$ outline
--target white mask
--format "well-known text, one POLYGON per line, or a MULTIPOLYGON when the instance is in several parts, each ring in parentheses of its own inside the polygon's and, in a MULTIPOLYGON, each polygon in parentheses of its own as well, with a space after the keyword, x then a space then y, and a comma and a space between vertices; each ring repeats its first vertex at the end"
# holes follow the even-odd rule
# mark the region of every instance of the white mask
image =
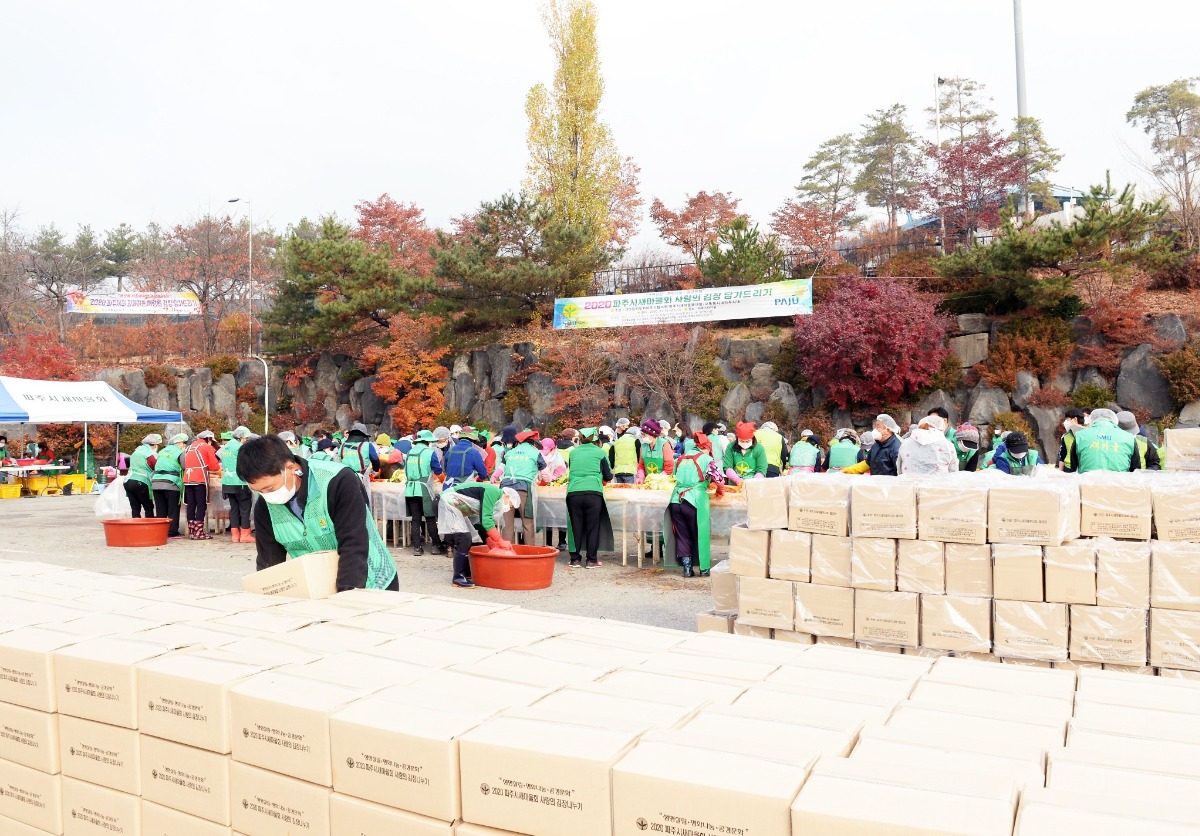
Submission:
POLYGON ((1064 420, 1063 425, 1064 431, 1069 432, 1071 431, 1073 425, 1070 420, 1064 420))
POLYGON ((739 440, 738 445, 741 449, 745 450, 749 450, 752 445, 752 441, 747 441, 739 440))
POLYGON ((278 505, 282 505, 286 504, 294 497, 298 490, 298 485, 289 489, 286 485, 287 472, 286 468, 281 474, 285 482, 278 488, 272 491, 262 493, 261 496, 263 500, 269 504, 278 505))

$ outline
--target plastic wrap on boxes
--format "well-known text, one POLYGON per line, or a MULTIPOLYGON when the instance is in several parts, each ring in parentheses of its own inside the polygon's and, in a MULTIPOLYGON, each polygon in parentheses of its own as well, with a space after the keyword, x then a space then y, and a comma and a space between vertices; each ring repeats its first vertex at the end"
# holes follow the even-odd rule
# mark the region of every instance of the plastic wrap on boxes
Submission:
POLYGON ((1200 671, 1200 613, 1196 613, 1161 609, 1152 609, 1151 614, 1150 637, 1150 664, 1160 668, 1170 668, 1200 671))
POLYGON ((1096 604, 1096 545, 1094 540, 1077 540, 1060 546, 1049 546, 1045 548, 1044 558, 1045 576, 1045 600, 1049 602, 1092 605, 1096 604))
POLYGON ((812 535, 811 582, 820 585, 850 587, 851 583, 851 539, 847 537, 838 537, 826 535, 812 535))
POLYGON ((940 595, 945 592, 945 577, 944 546, 941 542, 926 540, 897 540, 897 589, 901 591, 940 595))
POLYGON ((1079 538, 1080 505, 1078 484, 1071 475, 1048 474, 1031 478, 1014 478, 1001 475, 1005 481, 991 484, 988 500, 988 530, 990 543, 1037 545, 1058 545, 1079 538))
POLYGON ((937 650, 976 653, 990 653, 992 645, 991 639, 992 619, 992 599, 988 598, 927 594, 921 594, 921 633, 920 642, 922 647, 937 650))
POLYGON ((1147 610, 1142 608, 1070 605, 1070 636, 1069 655, 1072 660, 1124 665, 1142 666, 1146 664, 1147 654, 1147 610))
POLYGON ((861 643, 894 647, 913 647, 919 644, 919 596, 914 593, 892 592, 858 588, 855 592, 855 640, 861 643))
POLYGON ((720 614, 729 614, 736 613, 738 608, 737 595, 737 576, 730 571, 730 560, 724 560, 713 565, 710 571, 710 590, 713 602, 713 610, 720 614))
POLYGON ((768 639, 773 639, 773 629, 762 627, 747 623, 739 619, 735 619, 732 626, 732 632, 736 635, 755 638, 768 639))
POLYGON ((997 544, 992 546, 993 558, 993 595, 996 599, 1039 602, 1043 600, 1043 554, 1041 546, 1006 544, 997 544))
POLYGON ((781 478, 768 478, 766 479, 750 479, 744 482, 742 489, 747 504, 747 527, 753 530, 767 530, 788 527, 788 480, 781 478))
POLYGON ((916 483, 891 477, 861 477, 853 485, 851 491, 851 532, 856 537, 872 537, 906 539, 915 539, 917 535, 916 483))
POLYGON ((857 477, 839 473, 802 474, 788 478, 788 528, 797 531, 834 536, 848 536, 848 528, 851 486, 857 477))
POLYGON ((853 537, 851 545, 851 586, 855 588, 882 591, 894 591, 896 587, 896 540, 887 538, 861 537, 853 537))
POLYGON ((1165 469, 1169 471, 1200 471, 1200 428, 1165 429, 1164 435, 1165 469))
POLYGON ((1103 538, 1096 541, 1096 564, 1097 568, 1096 585, 1096 603, 1102 606, 1144 608, 1149 607, 1150 584, 1150 543, 1141 542, 1120 541, 1109 538, 1103 538))
POLYGON ((806 532, 783 529, 777 529, 771 532, 771 540, 768 571, 769 578, 802 582, 809 582, 811 575, 811 561, 812 535, 806 532))
MULTIPOLYGON (((739 611, 737 621, 748 625, 769 628, 792 629, 794 617, 793 582, 753 577, 743 577, 739 584, 739 611)), ((735 622, 735 633, 738 626, 735 622)))
POLYGON ((1200 542, 1200 473, 1169 473, 1158 475, 1151 487, 1156 540, 1174 542, 1200 542))
POLYGON ((973 597, 993 597, 991 548, 986 545, 974 545, 951 543, 946 543, 944 548, 946 594, 973 597))
POLYGON ((762 578, 766 578, 768 574, 770 531, 752 530, 742 526, 733 526, 730 531, 730 543, 729 552, 730 570, 734 575, 762 578))
POLYGON ((980 482, 976 473, 961 473, 924 481, 918 485, 918 534, 921 540, 927 540, 981 545, 987 542, 988 486, 980 482))
POLYGON ((1068 608, 1065 604, 995 600, 993 625, 994 653, 999 657, 1049 662, 1064 661, 1068 659, 1068 608))
POLYGON ((1200 543, 1154 541, 1152 545, 1151 572, 1151 607, 1175 610, 1200 611, 1200 543))
POLYGON ((795 584, 795 631, 819 636, 853 641, 854 629, 855 591, 847 587, 827 586, 815 584, 795 584))
POLYGON ((1081 507, 1080 534, 1085 537, 1108 537, 1132 540, 1150 540, 1153 503, 1151 490, 1152 480, 1158 478, 1159 474, 1150 472, 1124 473, 1094 471, 1079 476, 1081 507))
POLYGON ((697 614, 696 629, 698 633, 706 632, 733 633, 735 616, 728 614, 719 614, 714 611, 705 611, 697 614))

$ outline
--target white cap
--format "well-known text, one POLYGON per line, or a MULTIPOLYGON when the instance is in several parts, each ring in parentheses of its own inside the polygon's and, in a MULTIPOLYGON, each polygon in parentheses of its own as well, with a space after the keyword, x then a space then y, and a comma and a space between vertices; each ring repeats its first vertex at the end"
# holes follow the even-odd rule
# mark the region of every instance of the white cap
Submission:
POLYGON ((667 421, 663 420, 659 420, 658 423, 661 428, 663 432, 669 431, 671 429, 671 425, 667 421))
POLYGON ((800 437, 803 438, 807 438, 812 436, 815 434, 810 429, 806 429, 801 432, 800 437))
MULTIPOLYGON (((767 421, 761 425, 761 429, 766 429, 778 432, 778 428, 774 421, 767 421)), ((811 431, 809 434, 811 435, 811 431)))
POLYGON ((462 429, 461 425, 454 424, 449 427, 449 434, 461 433, 462 429))
POLYGON ((297 441, 295 434, 291 431, 283 431, 278 434, 279 438, 285 442, 293 442, 297 441))

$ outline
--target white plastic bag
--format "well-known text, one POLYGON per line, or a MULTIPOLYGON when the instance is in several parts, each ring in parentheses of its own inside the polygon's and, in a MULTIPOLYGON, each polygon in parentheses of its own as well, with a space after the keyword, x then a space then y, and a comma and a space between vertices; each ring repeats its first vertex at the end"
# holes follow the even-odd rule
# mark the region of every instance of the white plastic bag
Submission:
POLYGON ((127 518, 132 516, 130 505, 124 490, 125 477, 119 476, 109 483, 94 505, 94 510, 98 519, 105 520, 127 518))

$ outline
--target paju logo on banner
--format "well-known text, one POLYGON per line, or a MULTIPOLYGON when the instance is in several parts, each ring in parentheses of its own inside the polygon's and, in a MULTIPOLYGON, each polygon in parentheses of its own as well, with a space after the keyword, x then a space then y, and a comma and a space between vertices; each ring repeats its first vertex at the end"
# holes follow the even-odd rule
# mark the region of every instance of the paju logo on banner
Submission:
POLYGON ((556 299, 554 313, 554 328, 561 329, 620 327, 803 315, 812 314, 812 282, 806 278, 759 285, 556 299))

